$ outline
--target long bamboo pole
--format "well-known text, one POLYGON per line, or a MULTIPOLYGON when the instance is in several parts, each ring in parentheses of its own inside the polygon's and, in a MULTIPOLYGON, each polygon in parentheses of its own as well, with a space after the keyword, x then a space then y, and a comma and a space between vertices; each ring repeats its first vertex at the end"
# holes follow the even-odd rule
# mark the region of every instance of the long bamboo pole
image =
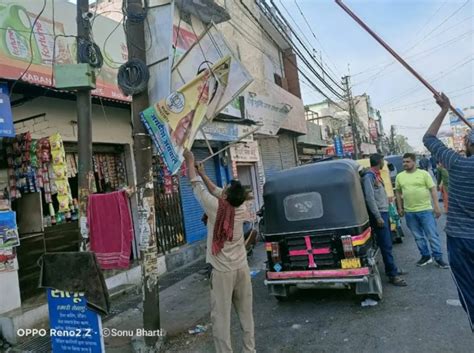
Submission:
MULTIPOLYGON (((380 44, 393 56, 410 72, 429 90, 436 96, 440 96, 440 93, 430 84, 416 71, 398 54, 382 39, 373 31, 353 12, 340 0, 335 0, 336 3, 363 28, 380 44)), ((454 114, 458 116, 461 121, 462 121, 471 128, 472 128, 471 124, 454 108, 451 103, 450 108, 454 114)))

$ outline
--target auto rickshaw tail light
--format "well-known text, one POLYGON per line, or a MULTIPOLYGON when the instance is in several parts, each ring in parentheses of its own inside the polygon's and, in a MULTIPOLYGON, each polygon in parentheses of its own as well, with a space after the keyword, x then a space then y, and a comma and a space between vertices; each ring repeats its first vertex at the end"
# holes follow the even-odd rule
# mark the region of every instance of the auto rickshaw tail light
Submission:
POLYGON ((272 242, 271 245, 271 253, 272 261, 275 262, 280 262, 281 259, 280 254, 280 246, 278 242, 272 242))
POLYGON ((266 252, 272 252, 272 243, 270 242, 266 242, 265 245, 266 252))
POLYGON ((344 256, 347 258, 353 258, 354 256, 354 251, 353 247, 352 238, 350 235, 345 235, 347 236, 341 236, 341 241, 343 246, 344 256))

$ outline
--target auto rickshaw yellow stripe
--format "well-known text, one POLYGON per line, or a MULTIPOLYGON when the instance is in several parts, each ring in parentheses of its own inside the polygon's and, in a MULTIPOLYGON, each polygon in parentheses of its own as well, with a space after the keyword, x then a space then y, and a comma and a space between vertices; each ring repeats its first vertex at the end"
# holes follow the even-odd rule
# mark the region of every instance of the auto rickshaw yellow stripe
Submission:
POLYGON ((371 235, 371 228, 368 228, 364 233, 358 236, 352 237, 352 242, 353 246, 359 246, 364 244, 370 239, 371 235))

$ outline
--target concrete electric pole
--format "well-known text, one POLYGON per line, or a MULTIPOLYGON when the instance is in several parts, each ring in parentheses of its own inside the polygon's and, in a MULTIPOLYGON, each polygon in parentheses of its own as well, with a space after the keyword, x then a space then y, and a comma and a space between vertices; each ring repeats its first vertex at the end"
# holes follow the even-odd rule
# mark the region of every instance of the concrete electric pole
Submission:
MULTIPOLYGON (((139 113, 149 107, 148 92, 146 86, 141 92, 133 94, 133 98, 131 107, 136 175, 137 182, 136 191, 138 210, 138 217, 137 221, 139 231, 137 235, 140 243, 140 250, 142 277, 143 315, 143 328, 148 331, 160 331, 160 315, 157 259, 158 253, 157 247, 155 213, 155 205, 153 181, 152 144, 149 134, 140 119, 139 113)), ((128 64, 132 59, 146 65, 145 25, 147 9, 143 7, 141 0, 124 0, 124 8, 126 35, 128 51, 128 64)), ((154 347, 159 338, 157 335, 145 336, 145 342, 148 347, 154 347)))
POLYGON ((351 130, 354 152, 354 159, 358 160, 359 156, 358 133, 356 122, 357 122, 357 116, 355 110, 352 94, 350 86, 350 76, 343 76, 342 80, 346 93, 346 101, 348 105, 350 118, 351 130))
POLYGON ((390 134, 390 150, 391 154, 397 154, 397 150, 395 144, 395 126, 393 125, 391 125, 390 134))
MULTIPOLYGON (((79 152, 78 157, 78 186, 79 202, 80 224, 80 249, 85 251, 85 240, 88 236, 87 225, 86 227, 87 218, 86 214, 87 208, 88 197, 90 193, 90 185, 94 176, 92 169, 92 133, 91 100, 91 87, 78 89, 76 94, 77 100, 78 147, 79 152)), ((80 54, 82 46, 86 45, 86 41, 91 41, 91 26, 88 0, 77 0, 77 13, 76 17, 77 27, 77 63, 84 63, 84 57, 80 54)))

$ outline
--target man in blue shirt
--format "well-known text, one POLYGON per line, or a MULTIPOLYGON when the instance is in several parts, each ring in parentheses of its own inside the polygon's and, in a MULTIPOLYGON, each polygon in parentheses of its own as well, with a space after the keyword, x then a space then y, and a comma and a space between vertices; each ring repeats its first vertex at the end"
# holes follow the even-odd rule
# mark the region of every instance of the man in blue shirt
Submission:
POLYGON ((446 147, 436 136, 446 115, 450 108, 449 99, 443 94, 435 96, 437 103, 443 108, 427 131, 423 139, 425 146, 440 163, 448 170, 450 178, 449 183, 449 205, 446 230, 449 262, 452 270, 454 280, 458 289, 460 300, 464 309, 467 313, 473 332, 474 310, 474 128, 466 137, 466 157, 446 147))

